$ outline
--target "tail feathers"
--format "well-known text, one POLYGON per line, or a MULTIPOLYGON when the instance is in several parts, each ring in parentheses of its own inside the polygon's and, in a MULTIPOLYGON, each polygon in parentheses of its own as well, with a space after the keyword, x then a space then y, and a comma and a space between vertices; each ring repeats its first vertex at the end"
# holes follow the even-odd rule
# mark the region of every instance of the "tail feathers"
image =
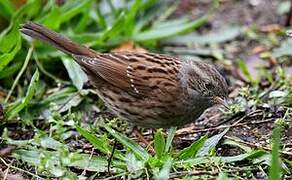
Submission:
POLYGON ((30 22, 28 22, 24 24, 20 30, 23 33, 33 38, 41 40, 48 43, 67 54, 72 55, 81 55, 85 56, 94 57, 96 54, 96 52, 86 47, 73 42, 65 37, 56 32, 52 31, 45 27, 36 23, 30 22))

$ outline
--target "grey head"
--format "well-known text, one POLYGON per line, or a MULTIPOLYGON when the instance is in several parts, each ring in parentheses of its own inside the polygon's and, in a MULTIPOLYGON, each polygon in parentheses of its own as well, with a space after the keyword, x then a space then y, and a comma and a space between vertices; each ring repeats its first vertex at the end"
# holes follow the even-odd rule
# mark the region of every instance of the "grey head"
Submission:
POLYGON ((183 61, 182 68, 181 82, 184 87, 187 87, 187 92, 191 97, 195 101, 201 101, 200 105, 201 104, 207 107, 217 104, 223 104, 228 95, 228 87, 225 79, 213 65, 201 61, 187 60, 183 61))

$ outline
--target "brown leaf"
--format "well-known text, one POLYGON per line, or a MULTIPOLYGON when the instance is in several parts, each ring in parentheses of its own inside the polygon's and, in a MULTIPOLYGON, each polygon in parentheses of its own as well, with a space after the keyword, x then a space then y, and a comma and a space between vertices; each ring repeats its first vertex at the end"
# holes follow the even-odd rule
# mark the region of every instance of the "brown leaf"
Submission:
POLYGON ((254 54, 258 54, 263 52, 267 50, 266 49, 264 46, 258 45, 260 46, 256 46, 256 47, 252 49, 252 53, 254 54))
POLYGON ((138 52, 143 53, 148 52, 148 51, 136 45, 135 45, 133 41, 127 41, 129 42, 125 42, 121 44, 116 48, 111 51, 114 52, 138 52))
POLYGON ((2 178, 8 180, 25 180, 25 178, 20 174, 13 174, 7 173, 9 174, 0 173, 0 178, 2 178))
POLYGON ((14 149, 14 147, 13 146, 10 146, 0 149, 0 157, 3 157, 11 155, 11 154, 14 149))
POLYGON ((26 2, 26 0, 10 0, 12 1, 12 5, 13 3, 17 9, 24 5, 26 2))
POLYGON ((261 26, 260 29, 261 32, 269 33, 270 32, 277 32, 281 31, 281 26, 278 24, 268 24, 270 25, 261 26))

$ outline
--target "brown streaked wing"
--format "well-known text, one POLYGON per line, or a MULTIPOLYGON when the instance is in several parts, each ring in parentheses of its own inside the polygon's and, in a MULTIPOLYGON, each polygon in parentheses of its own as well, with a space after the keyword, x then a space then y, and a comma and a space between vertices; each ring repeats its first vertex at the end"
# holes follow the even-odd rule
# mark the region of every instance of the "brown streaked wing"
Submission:
POLYGON ((101 77, 106 81, 111 84, 124 90, 132 94, 143 96, 148 96, 152 93, 158 91, 162 93, 172 93, 174 88, 178 87, 177 75, 180 65, 180 61, 176 58, 169 57, 167 56, 148 53, 139 53, 119 52, 117 53, 112 53, 98 54, 95 59, 73 56, 78 61, 83 61, 78 63, 101 77))

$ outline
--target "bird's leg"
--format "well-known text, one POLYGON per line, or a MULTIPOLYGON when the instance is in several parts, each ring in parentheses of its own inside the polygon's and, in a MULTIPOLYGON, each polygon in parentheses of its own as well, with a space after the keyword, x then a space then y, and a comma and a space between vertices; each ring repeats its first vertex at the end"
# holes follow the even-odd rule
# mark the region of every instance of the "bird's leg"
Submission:
POLYGON ((155 154, 155 151, 151 144, 151 142, 147 141, 138 129, 137 126, 134 126, 133 129, 133 134, 137 137, 138 141, 139 141, 146 145, 146 147, 149 151, 151 154, 155 154))
POLYGON ((107 170, 109 175, 111 175, 110 168, 113 157, 117 144, 117 140, 115 138, 113 148, 109 158, 108 157, 108 161, 107 170))

